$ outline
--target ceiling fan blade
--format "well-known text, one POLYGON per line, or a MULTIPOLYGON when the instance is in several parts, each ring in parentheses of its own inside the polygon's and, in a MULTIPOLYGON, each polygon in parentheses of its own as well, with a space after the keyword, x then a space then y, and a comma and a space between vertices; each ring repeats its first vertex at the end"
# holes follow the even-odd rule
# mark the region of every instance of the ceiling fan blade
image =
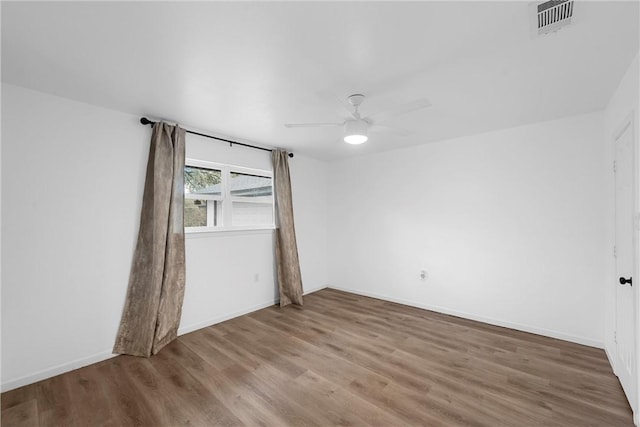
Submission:
POLYGON ((372 125, 371 128, 372 131, 379 131, 399 136, 407 136, 411 134, 411 132, 405 129, 380 125, 372 125))
POLYGON ((414 101, 394 107, 394 108, 371 115, 364 119, 370 122, 375 124, 384 122, 398 116, 406 114, 413 111, 421 109, 426 108, 432 105, 427 99, 419 99, 414 101))
POLYGON ((302 123, 300 124, 284 124, 285 127, 290 128, 295 128, 314 127, 326 127, 343 126, 344 123, 302 123))

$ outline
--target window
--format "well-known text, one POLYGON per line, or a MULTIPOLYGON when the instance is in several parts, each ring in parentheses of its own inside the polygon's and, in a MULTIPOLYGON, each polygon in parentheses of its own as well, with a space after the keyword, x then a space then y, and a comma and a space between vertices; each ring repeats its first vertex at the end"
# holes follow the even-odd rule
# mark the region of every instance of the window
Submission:
POLYGON ((185 162, 184 174, 185 196, 184 214, 185 232, 274 228, 274 217, 272 175, 270 171, 258 170, 188 159, 185 162))

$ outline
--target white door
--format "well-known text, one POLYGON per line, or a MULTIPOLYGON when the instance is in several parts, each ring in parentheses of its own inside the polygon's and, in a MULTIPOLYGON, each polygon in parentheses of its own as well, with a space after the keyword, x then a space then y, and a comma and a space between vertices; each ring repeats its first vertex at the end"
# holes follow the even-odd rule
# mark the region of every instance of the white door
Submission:
POLYGON ((616 322, 617 374, 635 415, 637 409, 636 392, 636 334, 635 291, 640 284, 640 278, 632 277, 635 267, 634 258, 634 212, 635 208, 634 189, 634 156, 633 127, 631 121, 615 140, 615 252, 616 322))

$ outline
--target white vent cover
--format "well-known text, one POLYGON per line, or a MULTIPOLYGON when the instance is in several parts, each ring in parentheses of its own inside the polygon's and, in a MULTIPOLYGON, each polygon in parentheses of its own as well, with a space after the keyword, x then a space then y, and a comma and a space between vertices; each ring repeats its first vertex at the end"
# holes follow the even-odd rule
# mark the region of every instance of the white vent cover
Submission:
POLYGON ((530 4, 530 8, 533 15, 532 24, 532 36, 537 36, 557 31, 561 28, 571 23, 571 19, 573 15, 574 0, 551 0, 546 2, 530 4))

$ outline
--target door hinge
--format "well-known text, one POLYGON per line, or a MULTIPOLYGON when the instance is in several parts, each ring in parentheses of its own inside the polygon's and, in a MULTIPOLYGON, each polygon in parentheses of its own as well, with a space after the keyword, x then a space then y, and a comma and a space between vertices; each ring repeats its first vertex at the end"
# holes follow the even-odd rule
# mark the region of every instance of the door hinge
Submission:
POLYGON ((613 171, 615 174, 616 170, 616 161, 613 161, 613 171))

